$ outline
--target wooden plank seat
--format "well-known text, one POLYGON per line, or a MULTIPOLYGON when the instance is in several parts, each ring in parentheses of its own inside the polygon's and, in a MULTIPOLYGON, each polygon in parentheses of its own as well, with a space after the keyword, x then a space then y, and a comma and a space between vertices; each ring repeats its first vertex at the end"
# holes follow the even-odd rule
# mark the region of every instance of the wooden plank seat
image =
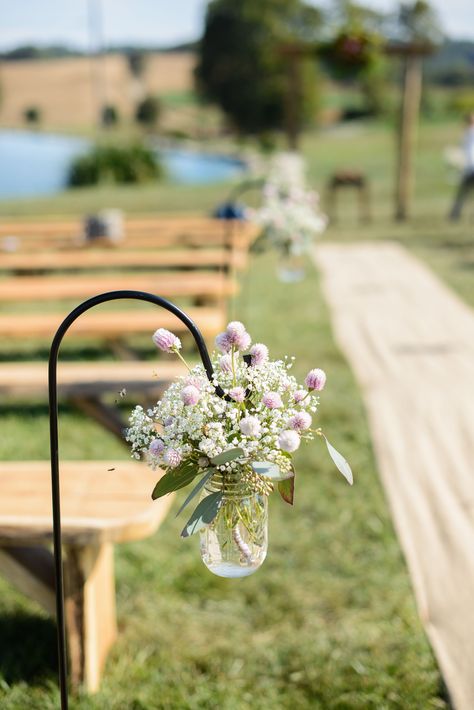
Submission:
POLYGON ((222 273, 193 272, 182 273, 124 274, 49 276, 26 276, 10 277, 0 280, 0 302, 11 302, 49 300, 81 299, 93 296, 99 292, 127 289, 157 293, 165 297, 187 297, 203 301, 219 301, 236 293, 237 287, 235 280, 222 273))
MULTIPOLYGON (((132 335, 145 334, 150 335, 159 327, 167 328, 178 334, 188 333, 187 328, 172 314, 162 309, 155 308, 122 310, 110 310, 104 307, 86 313, 73 323, 68 332, 68 337, 97 337, 110 341, 120 340, 132 335)), ((0 337, 9 338, 40 338, 51 339, 65 316, 65 313, 0 313, 0 337)), ((209 306, 187 308, 186 312, 198 326, 205 337, 211 338, 224 328, 225 320, 225 311, 221 308, 209 306)))
MULTIPOLYGON (((187 371, 181 361, 153 360, 155 361, 109 361, 87 362, 60 362, 58 366, 58 382, 60 395, 64 397, 78 396, 95 397, 110 392, 125 390, 134 393, 145 392, 154 398, 158 397, 165 385, 187 371)), ((39 361, 31 362, 0 362, 0 396, 9 397, 29 397, 46 395, 48 383, 47 363, 39 361)))
MULTIPOLYGON (((61 504, 64 558, 66 618, 71 680, 76 689, 82 683, 89 692, 97 691, 107 653, 117 634, 115 607, 113 544, 138 540, 153 535, 166 515, 172 501, 171 495, 152 503, 150 493, 158 475, 142 463, 127 461, 78 461, 60 463, 61 504)), ((0 462, 0 573, 25 594, 33 598, 50 614, 55 614, 53 560, 50 550, 52 538, 51 482, 49 461, 0 462)))
POLYGON ((246 248, 255 237, 259 230, 258 226, 250 222, 231 223, 209 218, 170 218, 160 217, 149 219, 126 219, 124 228, 125 236, 123 241, 115 243, 101 239, 86 242, 81 235, 82 228, 80 220, 56 220, 39 222, 23 221, 0 222, 0 250, 6 250, 10 247, 3 240, 13 237, 18 240, 14 245, 14 249, 23 249, 25 244, 29 250, 34 243, 41 248, 63 248, 83 246, 105 245, 117 247, 127 244, 134 247, 141 246, 169 246, 173 244, 200 246, 223 245, 246 248))
POLYGON ((116 268, 194 268, 223 269, 232 268, 241 269, 245 268, 247 261, 247 254, 242 250, 229 252, 223 249, 214 248, 197 250, 183 249, 142 250, 108 249, 58 251, 24 252, 2 254, 0 261, 0 271, 20 272, 43 271, 116 268))
MULTIPOLYGON (((231 225, 237 227, 236 231, 242 233, 253 230, 256 226, 251 222, 230 222, 209 217, 192 215, 188 216, 157 215, 145 217, 125 217, 124 222, 124 230, 125 234, 147 235, 199 233, 217 233, 222 234, 231 225)), ((46 218, 31 220, 19 218, 8 221, 0 220, 0 237, 6 236, 33 237, 46 236, 71 237, 79 234, 82 229, 82 218, 64 219, 46 218)))
MULTIPOLYGON (((180 361, 158 361, 92 362, 67 362, 59 363, 58 370, 59 395, 93 418, 124 443, 123 433, 126 425, 118 408, 104 400, 104 396, 112 392, 116 395, 115 404, 121 401, 124 396, 140 394, 146 403, 158 400, 169 383, 180 375, 186 374, 187 370, 180 361)), ((16 398, 46 397, 48 389, 47 362, 8 362, 0 364, 0 396, 16 398)))

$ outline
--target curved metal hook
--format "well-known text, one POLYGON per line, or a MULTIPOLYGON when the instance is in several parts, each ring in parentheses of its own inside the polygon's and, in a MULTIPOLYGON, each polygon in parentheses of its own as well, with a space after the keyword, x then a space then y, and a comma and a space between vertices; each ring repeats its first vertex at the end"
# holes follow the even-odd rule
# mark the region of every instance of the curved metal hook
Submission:
MULTIPOLYGON (((69 328, 79 316, 99 304, 114 300, 127 299, 145 301, 162 307, 174 314, 190 331, 195 341, 208 378, 212 382, 214 373, 209 354, 200 330, 187 314, 167 299, 145 292, 130 290, 120 290, 100 294, 85 301, 70 312, 60 325, 53 339, 50 350, 48 368, 51 470, 53 519, 53 532, 56 590, 56 605, 59 661, 59 674, 62 710, 68 709, 67 677, 67 658, 64 601, 64 587, 62 553, 59 472, 57 378, 57 364, 60 345, 69 328)), ((220 386, 215 386, 216 394, 222 398, 226 395, 220 386)))

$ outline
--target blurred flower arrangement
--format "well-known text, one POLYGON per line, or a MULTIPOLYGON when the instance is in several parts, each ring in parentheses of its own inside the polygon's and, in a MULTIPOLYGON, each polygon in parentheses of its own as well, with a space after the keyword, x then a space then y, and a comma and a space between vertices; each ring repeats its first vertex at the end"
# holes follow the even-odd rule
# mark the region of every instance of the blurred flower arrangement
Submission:
POLYGON ((304 165, 302 158, 295 153, 283 153, 274 157, 269 167, 266 182, 263 188, 263 202, 261 208, 254 213, 254 220, 262 226, 262 232, 253 245, 253 250, 258 252, 268 248, 274 248, 280 255, 279 275, 282 280, 287 281, 300 280, 304 275, 304 266, 301 259, 310 249, 316 235, 322 233, 327 225, 327 217, 320 211, 318 194, 313 191, 308 191, 305 186, 304 165))
MULTIPOLYGON (((168 388, 156 406, 146 411, 139 405, 132 412, 127 436, 134 458, 145 457, 153 469, 160 467, 165 472, 156 485, 152 495, 155 499, 194 483, 178 514, 200 495, 200 501, 182 530, 182 538, 199 532, 201 537, 201 556, 207 567, 217 575, 228 577, 245 576, 255 571, 265 559, 267 548, 267 501, 269 493, 276 488, 287 503, 293 504, 295 472, 291 456, 303 443, 313 440, 316 435, 324 438, 333 461, 351 484, 352 474, 348 463, 329 443, 321 430, 312 428, 312 421, 319 404, 318 394, 324 387, 327 377, 321 369, 313 369, 306 375, 304 387, 290 374, 294 359, 271 360, 266 345, 259 343, 252 345, 250 336, 241 322, 233 321, 216 339, 217 350, 212 354, 213 380, 209 380, 202 365, 197 365, 168 388), (216 387, 222 387, 221 396, 216 393, 216 387)), ((182 358, 180 340, 166 329, 160 329, 152 336, 158 349, 182 358)))

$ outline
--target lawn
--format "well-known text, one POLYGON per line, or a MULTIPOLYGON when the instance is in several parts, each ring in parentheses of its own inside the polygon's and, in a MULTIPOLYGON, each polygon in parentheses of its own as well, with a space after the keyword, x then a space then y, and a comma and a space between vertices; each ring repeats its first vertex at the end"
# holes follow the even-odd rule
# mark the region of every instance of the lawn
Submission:
MULTIPOLYGON (((328 371, 328 384, 321 398, 320 425, 352 464, 356 480, 352 490, 333 468, 319 440, 298 452, 297 499, 293 510, 275 497, 271 501, 269 559, 255 576, 235 582, 214 578, 201 564, 196 540, 179 540, 180 521, 170 516, 152 539, 117 548, 117 587, 120 636, 108 661, 101 691, 96 697, 76 699, 72 708, 149 710, 174 708, 235 710, 279 708, 402 709, 447 708, 441 678, 417 616, 408 576, 377 476, 363 406, 352 375, 333 340, 328 313, 320 292, 318 274, 310 268, 306 282, 282 288, 275 279, 275 262, 271 254, 254 258, 234 309, 256 340, 267 342, 273 356, 289 353, 297 356, 297 375, 319 365, 328 371)), ((370 175, 373 187, 374 223, 366 228, 356 223, 350 197, 339 224, 330 228, 324 238, 338 240, 386 238, 400 240, 429 262, 465 298, 473 304, 472 269, 474 257, 470 227, 447 225, 444 219, 453 187, 447 182, 441 154, 442 146, 457 139, 455 126, 426 125, 420 133, 419 176, 413 220, 408 226, 391 223, 393 140, 387 126, 355 127, 307 137, 304 144, 312 180, 320 189, 335 166, 358 166, 370 175)), ((0 706, 8 710, 57 708, 54 625, 35 607, 0 579, 0 706)), ((38 202, 0 206, 2 214, 76 212, 112 204, 143 212, 154 210, 207 210, 227 192, 223 186, 189 189, 166 187, 81 192, 38 202)), ((43 402, 28 405, 2 404, 1 458, 48 458, 47 411, 43 402)), ((112 437, 71 409, 65 408, 61 421, 61 449, 64 457, 115 457, 128 455, 112 437)))

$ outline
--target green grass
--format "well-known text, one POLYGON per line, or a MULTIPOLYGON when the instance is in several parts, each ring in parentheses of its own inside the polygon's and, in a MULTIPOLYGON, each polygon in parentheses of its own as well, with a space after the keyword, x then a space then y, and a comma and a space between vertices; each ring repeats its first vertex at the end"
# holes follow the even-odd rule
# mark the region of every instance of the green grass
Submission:
MULTIPOLYGON (((326 369, 330 378, 321 403, 319 423, 353 466, 356 481, 352 490, 334 470, 319 440, 297 453, 297 498, 294 510, 272 497, 269 557, 257 575, 234 583, 213 577, 200 562, 197 540, 179 540, 181 522, 170 516, 151 540, 117 547, 117 588, 120 635, 107 664, 100 694, 76 699, 73 709, 149 710, 174 708, 235 710, 279 708, 357 710, 422 710, 447 707, 440 675, 417 616, 407 573, 378 480, 362 403, 352 376, 334 341, 317 274, 312 269, 304 283, 282 287, 274 278, 275 263, 272 255, 255 258, 244 282, 234 315, 244 320, 255 339, 269 343, 274 357, 288 352, 297 356, 297 375, 317 365, 326 369)), ((370 226, 359 226, 352 196, 341 196, 341 220, 324 235, 327 240, 394 239, 427 261, 468 302, 474 305, 472 224, 451 225, 445 221, 453 187, 447 180, 441 152, 446 144, 455 142, 460 129, 453 125, 425 125, 419 133, 418 178, 411 222, 400 226, 391 222, 394 142, 388 126, 368 125, 308 136, 304 143, 311 181, 322 190, 329 174, 338 167, 359 167, 371 178, 374 219, 370 226)), ((0 706, 8 710, 57 708, 54 626, 37 608, 0 579, 0 706)), ((80 191, 41 201, 0 205, 1 214, 74 214, 104 206, 119 206, 136 212, 207 210, 226 194, 227 187, 175 188, 165 185, 155 188, 80 191)), ((5 459, 48 458, 47 413, 44 403, 3 404, 0 455, 5 459)), ((67 406, 61 416, 61 452, 66 457, 127 457, 126 451, 106 432, 67 406)), ((82 349, 79 355, 99 357, 100 353, 82 349)), ((71 358, 75 346, 70 345, 64 355, 71 358)))

